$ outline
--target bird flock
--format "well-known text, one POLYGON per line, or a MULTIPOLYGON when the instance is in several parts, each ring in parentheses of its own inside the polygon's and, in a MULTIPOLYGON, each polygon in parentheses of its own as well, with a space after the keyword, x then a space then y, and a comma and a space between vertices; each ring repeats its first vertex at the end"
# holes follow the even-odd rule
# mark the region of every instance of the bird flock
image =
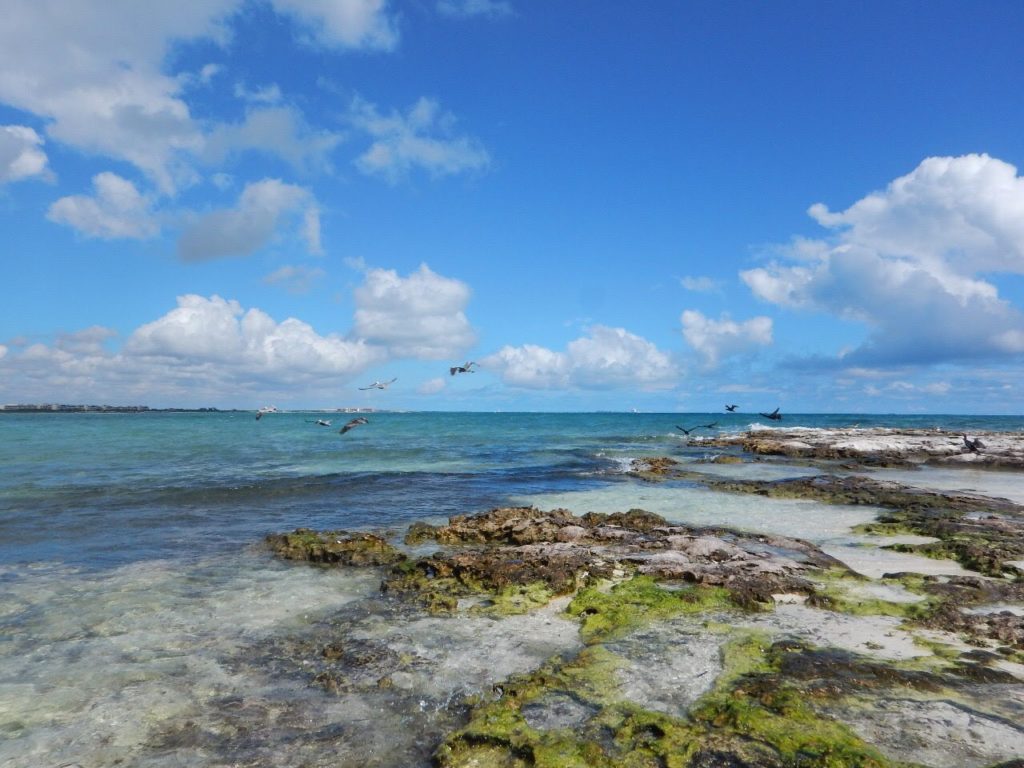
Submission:
MULTIPOLYGON (((467 361, 460 365, 450 366, 449 371, 451 376, 461 373, 475 373, 475 368, 479 367, 475 361, 467 361)), ((397 380, 397 376, 387 381, 377 380, 366 386, 356 388, 361 391, 374 390, 385 390, 397 380)), ((357 427, 369 423, 368 419, 364 417, 356 417, 344 424, 339 431, 339 434, 344 434, 357 427)), ((275 406, 265 406, 257 409, 255 417, 257 421, 261 420, 265 414, 279 412, 275 406)), ((332 426, 332 421, 328 419, 314 419, 306 422, 326 427, 332 426)))
MULTIPOLYGON (((466 373, 475 373, 475 369, 479 367, 475 361, 467 361, 460 365, 453 365, 448 369, 451 376, 466 373)), ((359 391, 376 390, 384 390, 397 381, 397 376, 387 381, 377 380, 366 386, 358 387, 359 391)), ((685 427, 676 424, 677 429, 681 431, 688 437, 695 431, 701 429, 711 430, 717 427, 718 421, 712 423, 685 427)), ((364 417, 356 417, 344 424, 338 434, 344 434, 359 426, 368 424, 369 420, 364 417)), ((983 446, 980 440, 970 441, 965 434, 963 438, 967 449, 976 453, 983 446)), ((780 412, 780 408, 776 407, 773 412, 767 413, 759 412, 759 415, 773 421, 781 421, 783 417, 780 412)), ((279 412, 275 406, 265 406, 257 410, 255 417, 258 422, 265 414, 279 412)), ((332 427, 332 421, 328 419, 315 419, 306 421, 324 427, 332 427)), ((740 405, 727 403, 724 407, 726 412, 735 413, 740 405)))

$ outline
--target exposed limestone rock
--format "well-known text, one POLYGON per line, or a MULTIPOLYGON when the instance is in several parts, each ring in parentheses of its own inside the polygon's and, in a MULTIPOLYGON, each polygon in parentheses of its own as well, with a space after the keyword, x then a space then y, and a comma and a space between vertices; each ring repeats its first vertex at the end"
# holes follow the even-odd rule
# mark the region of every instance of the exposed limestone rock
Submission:
POLYGON ((848 459, 871 465, 890 465, 923 463, 1001 468, 1024 468, 1024 433, 971 432, 971 439, 980 439, 983 446, 974 452, 967 446, 961 433, 937 430, 873 428, 869 429, 767 428, 733 434, 723 433, 713 436, 701 436, 694 439, 694 443, 722 447, 737 446, 752 454, 821 459, 848 459))

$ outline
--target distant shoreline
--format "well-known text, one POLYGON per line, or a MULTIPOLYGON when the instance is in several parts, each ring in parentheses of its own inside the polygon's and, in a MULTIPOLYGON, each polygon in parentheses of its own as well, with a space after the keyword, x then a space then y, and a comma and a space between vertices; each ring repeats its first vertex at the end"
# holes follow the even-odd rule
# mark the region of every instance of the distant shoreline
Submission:
MULTIPOLYGON (((124 406, 68 404, 9 404, 0 406, 0 414, 7 413, 249 413, 257 409, 204 407, 194 408, 177 407, 157 408, 146 406, 124 406)), ((341 407, 332 409, 298 409, 294 412, 353 413, 373 413, 382 411, 372 408, 348 407, 341 407)))

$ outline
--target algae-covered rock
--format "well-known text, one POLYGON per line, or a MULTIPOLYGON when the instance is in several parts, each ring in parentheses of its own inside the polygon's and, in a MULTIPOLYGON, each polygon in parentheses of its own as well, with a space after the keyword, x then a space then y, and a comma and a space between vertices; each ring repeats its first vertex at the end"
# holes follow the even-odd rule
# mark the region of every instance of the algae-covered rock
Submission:
POLYGON ((448 549, 396 565, 385 578, 383 589, 389 594, 413 597, 434 612, 455 612, 466 598, 481 597, 489 609, 500 612, 536 605, 541 595, 568 595, 589 584, 641 574, 660 581, 682 581, 721 588, 736 598, 736 603, 748 607, 773 604, 773 595, 784 593, 810 595, 815 589, 805 574, 819 568, 842 568, 841 564, 812 545, 800 540, 670 524, 662 517, 638 508, 611 514, 588 513, 579 517, 561 508, 547 512, 528 507, 495 509, 481 515, 452 517, 449 525, 431 529, 430 535, 448 549))
POLYGON ((267 535, 265 542, 274 553, 283 558, 314 563, 356 566, 373 566, 390 565, 405 559, 405 555, 392 546, 382 537, 369 533, 347 533, 343 531, 333 531, 317 532, 310 529, 300 528, 291 533, 267 535))
POLYGON ((882 534, 909 533, 936 538, 940 541, 921 544, 894 544, 892 549, 957 560, 964 567, 991 576, 1013 575, 1020 572, 1013 563, 1024 559, 1024 507, 1006 500, 961 493, 940 493, 858 476, 821 475, 775 481, 707 480, 708 487, 725 492, 756 494, 771 497, 812 499, 828 503, 876 506, 886 508, 877 521, 860 527, 861 532, 882 534))

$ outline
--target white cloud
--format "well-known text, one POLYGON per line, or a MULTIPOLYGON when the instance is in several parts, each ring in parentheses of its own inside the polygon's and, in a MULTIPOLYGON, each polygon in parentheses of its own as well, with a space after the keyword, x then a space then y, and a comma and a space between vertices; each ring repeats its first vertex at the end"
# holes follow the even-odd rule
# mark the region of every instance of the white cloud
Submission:
POLYGON ((686 290, 694 292, 707 293, 719 290, 721 286, 718 281, 706 276, 685 276, 679 279, 681 284, 686 290))
POLYGON ((187 226, 178 243, 178 254, 185 262, 203 261, 222 257, 249 255, 270 242, 283 219, 298 215, 301 219, 300 231, 305 239, 310 253, 320 253, 318 210, 312 195, 307 189, 272 179, 266 179, 246 185, 235 208, 218 210, 200 217, 187 226))
POLYGON ((93 177, 94 197, 79 195, 60 198, 50 206, 47 216, 51 221, 70 226, 86 236, 107 239, 132 238, 140 240, 158 235, 160 227, 152 212, 150 199, 139 193, 133 183, 111 172, 104 172, 93 177))
POLYGON ((8 351, 8 348, 4 345, 0 344, 0 359, 3 359, 6 355, 8 351))
POLYGON ((621 328, 595 326, 589 330, 589 335, 570 342, 565 352, 559 352, 535 345, 507 346, 482 361, 483 367, 496 373, 506 384, 530 389, 560 389, 574 387, 585 389, 637 388, 646 389, 671 388, 680 374, 668 355, 658 350, 654 344, 621 328))
POLYGON ((476 16, 500 17, 511 15, 513 11, 512 5, 505 0, 437 0, 437 10, 443 15, 456 18, 464 18, 476 16))
POLYGON ((247 151, 257 151, 281 157, 295 169, 304 172, 330 170, 330 155, 343 138, 340 134, 324 130, 317 130, 309 126, 298 111, 289 106, 250 108, 242 122, 216 126, 206 137, 202 153, 203 160, 211 165, 221 163, 230 155, 247 151))
POLYGON ((182 0, 172 3, 67 3, 60 0, 12 0, 4 4, 4 22, 0 26, 0 101, 48 120, 48 137, 82 150, 130 162, 150 176, 165 193, 193 177, 178 155, 199 147, 202 138, 180 93, 182 83, 160 71, 172 41, 202 38, 224 39, 222 21, 238 0, 182 0))
MULTIPOLYGON (((85 152, 131 163, 145 174, 163 194, 170 194, 198 180, 193 166, 195 156, 203 153, 207 130, 195 119, 185 98, 186 89, 197 84, 208 85, 220 69, 216 64, 206 64, 199 73, 165 73, 169 52, 180 42, 208 40, 223 44, 230 36, 229 22, 233 14, 245 6, 244 0, 177 0, 171 4, 124 1, 67 3, 62 0, 9 0, 3 4, 3 22, 0 26, 0 102, 47 120, 47 137, 85 152)), ((383 0, 272 0, 273 8, 297 21, 317 43, 344 48, 392 49, 398 42, 396 25, 383 0)), ((236 127, 232 139, 267 149, 271 132, 280 139, 283 121, 279 116, 275 134, 267 124, 236 127)), ((322 147, 300 152, 297 145, 323 139, 312 131, 292 131, 285 145, 287 159, 323 157, 322 147)), ((265 102, 275 97, 274 88, 252 94, 265 102)), ((214 128, 214 142, 224 140, 214 128)))
POLYGON ((762 316, 755 317, 738 324, 724 315, 717 321, 709 318, 697 311, 686 310, 681 314, 682 332, 685 340, 703 359, 705 367, 711 369, 717 367, 724 358, 750 353, 760 347, 770 345, 772 341, 773 322, 770 318, 762 316))
POLYGON ((1024 274, 1024 181, 1013 166, 985 155, 927 158, 915 170, 837 214, 819 203, 808 210, 815 220, 838 233, 828 240, 801 241, 792 263, 780 262, 741 273, 741 277, 759 298, 784 306, 822 311, 865 323, 871 332, 865 344, 843 356, 844 364, 861 366, 929 363, 1020 354, 1024 345, 1024 317, 1018 309, 999 297, 997 288, 983 276, 998 272, 1024 274))
POLYGON ((48 158, 41 148, 44 142, 41 136, 31 127, 17 125, 0 126, 0 185, 33 177, 49 178, 51 175, 47 168, 48 158))
POLYGON ((279 86, 275 83, 252 90, 248 89, 243 83, 236 83, 234 87, 234 96, 248 102, 267 104, 274 104, 279 103, 282 99, 282 94, 279 86))
POLYGON ((308 293, 314 283, 326 276, 326 272, 318 267, 311 268, 303 265, 285 265, 262 279, 264 283, 284 286, 289 293, 298 294, 308 293))
POLYGON ((162 317, 137 329, 125 344, 125 353, 133 356, 171 358, 193 363, 210 362, 236 369, 239 375, 275 375, 286 380, 311 375, 352 376, 384 358, 383 351, 361 341, 352 341, 336 336, 319 336, 309 325, 291 317, 279 323, 259 309, 244 310, 237 301, 227 300, 215 295, 208 298, 196 295, 178 297, 178 306, 162 317))
POLYGON ((315 42, 329 46, 391 50, 397 45, 399 37, 395 18, 387 14, 387 0, 271 0, 273 6, 279 13, 292 15, 305 25, 315 42))
POLYGON ((475 343, 476 335, 464 313, 471 294, 469 287, 459 280, 438 275, 424 264, 404 279, 393 270, 371 269, 366 272, 365 282, 355 290, 356 305, 354 335, 375 344, 385 345, 393 356, 427 359, 441 359, 461 354, 475 343))
POLYGON ((156 320, 135 329, 119 352, 108 351, 103 344, 116 334, 100 326, 61 336, 52 346, 34 343, 17 354, 0 355, 0 401, 41 402, 45 401, 160 404, 216 404, 235 408, 249 398, 262 401, 267 391, 289 396, 330 398, 336 396, 339 382, 348 381, 387 358, 384 350, 361 341, 317 333, 310 325, 291 317, 279 323, 258 308, 244 309, 238 302, 215 296, 179 296, 176 307, 156 320))
POLYGON ((430 395, 436 394, 444 390, 447 385, 443 377, 438 377, 424 381, 416 388, 417 394, 430 395))
POLYGON ((378 175, 394 182, 404 177, 415 168, 421 168, 436 176, 450 175, 462 172, 482 170, 490 164, 489 154, 476 139, 465 136, 453 136, 455 116, 441 110, 437 101, 422 98, 403 115, 395 111, 388 115, 381 115, 376 106, 357 98, 350 108, 350 120, 354 126, 368 133, 375 140, 370 148, 357 159, 356 166, 367 175, 378 175))

